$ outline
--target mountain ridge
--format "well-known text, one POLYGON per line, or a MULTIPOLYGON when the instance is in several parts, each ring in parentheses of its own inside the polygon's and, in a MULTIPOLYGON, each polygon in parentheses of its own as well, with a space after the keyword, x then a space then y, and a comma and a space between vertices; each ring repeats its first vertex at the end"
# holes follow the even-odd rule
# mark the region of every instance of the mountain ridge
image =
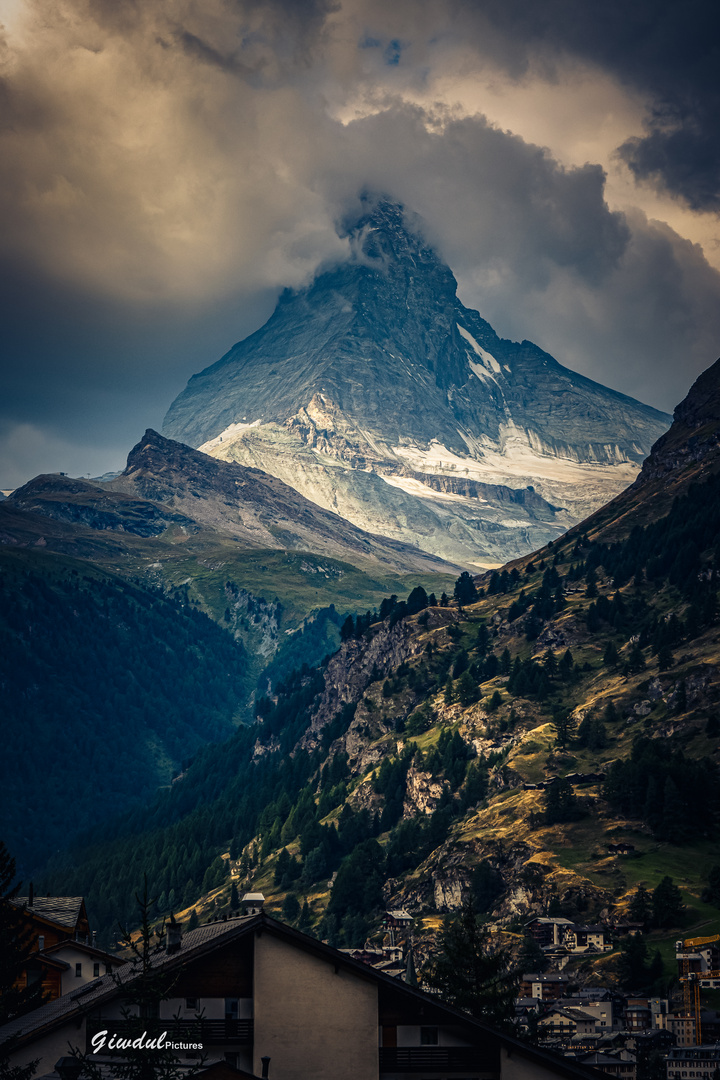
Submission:
POLYGON ((442 562, 414 548, 383 537, 373 537, 308 500, 277 479, 251 467, 221 461, 148 430, 130 452, 125 471, 102 485, 57 474, 38 476, 13 492, 2 507, 6 514, 18 509, 64 522, 82 524, 100 530, 127 532, 148 538, 173 528, 193 534, 204 528, 232 537, 251 547, 276 549, 289 548, 385 565, 394 570, 449 570, 442 562))
POLYGON ((459 301, 453 272, 404 220, 402 207, 379 200, 349 230, 350 259, 319 274, 307 289, 283 293, 267 323, 190 381, 168 410, 162 432, 222 458, 255 465, 294 484, 309 497, 368 529, 398 538, 410 537, 417 545, 455 561, 491 564, 516 556, 559 533, 633 479, 644 457, 670 417, 565 368, 532 342, 515 343, 499 338, 488 322, 459 301), (508 512, 508 503, 485 494, 442 500, 429 481, 439 476, 464 479, 511 490, 534 488, 547 503, 541 511, 508 512))

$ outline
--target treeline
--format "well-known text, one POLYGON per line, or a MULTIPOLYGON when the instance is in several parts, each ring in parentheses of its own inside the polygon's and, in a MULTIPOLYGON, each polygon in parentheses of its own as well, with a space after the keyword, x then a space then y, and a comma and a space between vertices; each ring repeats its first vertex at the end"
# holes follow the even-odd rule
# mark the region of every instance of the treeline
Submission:
MULTIPOLYGON (((340 630, 341 641, 346 641, 352 639, 361 639, 372 626, 389 619, 391 627, 403 618, 419 613, 429 606, 435 606, 437 602, 434 592, 429 595, 422 586, 417 586, 409 594, 407 600, 400 601, 395 594, 385 598, 381 602, 379 610, 369 611, 364 614, 358 614, 355 618, 351 615, 347 616, 340 630)), ((447 605, 448 599, 444 592, 442 598, 443 606, 447 605)))
POLYGON ((624 815, 644 820, 658 838, 677 843, 715 834, 720 803, 720 787, 717 765, 706 759, 698 761, 686 757, 683 752, 660 740, 638 737, 634 742, 630 759, 616 761, 609 767, 603 793, 610 805, 624 815))
POLYGON ((717 608, 717 575, 712 572, 720 565, 720 476, 715 476, 701 484, 692 485, 684 496, 675 499, 667 516, 645 527, 636 526, 626 540, 612 544, 589 542, 581 536, 575 546, 576 553, 585 555, 583 571, 586 575, 602 565, 618 589, 632 580, 640 586, 644 580, 657 586, 664 581, 677 588, 695 611, 687 617, 699 625, 714 618, 717 608), (705 556, 709 551, 714 555, 710 564, 705 556))
POLYGON ((0 765, 0 801, 7 842, 27 872, 76 833, 151 795, 159 783, 168 783, 170 761, 180 762, 205 742, 221 740, 233 731, 233 718, 246 691, 247 658, 242 646, 200 611, 155 589, 72 572, 68 579, 46 579, 35 573, 0 574, 0 691, 3 707, 3 753, 0 765))

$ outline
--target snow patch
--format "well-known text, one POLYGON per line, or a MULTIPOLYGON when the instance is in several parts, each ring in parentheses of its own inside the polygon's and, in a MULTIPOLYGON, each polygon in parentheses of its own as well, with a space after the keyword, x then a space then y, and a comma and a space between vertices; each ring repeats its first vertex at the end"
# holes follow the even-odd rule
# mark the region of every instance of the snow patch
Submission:
MULTIPOLYGON (((380 473, 376 473, 382 480, 392 487, 400 489, 411 495, 427 499, 451 501, 465 503, 469 502, 469 498, 456 493, 440 491, 430 488, 421 481, 415 478, 393 476, 380 473)), ((486 499, 474 498, 471 503, 475 504, 486 503, 486 499)))
POLYGON ((456 322, 457 329, 460 333, 471 346, 477 355, 481 358, 488 369, 497 374, 501 373, 501 366, 493 355, 486 350, 482 348, 470 332, 456 322))
POLYGON ((250 423, 244 423, 240 422, 231 424, 218 436, 213 439, 207 441, 198 448, 200 452, 209 453, 215 447, 225 441, 232 441, 232 439, 241 435, 246 430, 257 427, 261 424, 261 420, 258 419, 250 423))
POLYGON ((497 385, 499 385, 496 378, 481 365, 469 359, 469 365, 473 373, 482 380, 491 381, 497 385))
MULTIPOLYGON (((595 486, 599 480, 601 484, 611 476, 617 476, 618 491, 632 482, 639 471, 639 466, 626 461, 613 465, 597 463, 581 463, 566 457, 555 456, 550 446, 543 452, 543 445, 536 433, 529 434, 511 422, 501 426, 499 443, 493 443, 485 434, 479 439, 462 429, 457 429, 472 456, 462 457, 434 439, 425 450, 415 445, 394 446, 393 453, 417 472, 450 473, 489 483, 502 484, 512 487, 534 485, 538 490, 543 481, 562 484, 595 486)), ((559 492, 550 496, 550 501, 562 498, 559 492)))

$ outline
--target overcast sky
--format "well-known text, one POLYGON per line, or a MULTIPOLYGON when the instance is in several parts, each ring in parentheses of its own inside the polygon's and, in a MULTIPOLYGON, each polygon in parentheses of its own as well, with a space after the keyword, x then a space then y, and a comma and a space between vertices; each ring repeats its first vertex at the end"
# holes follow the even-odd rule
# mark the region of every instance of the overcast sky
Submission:
POLYGON ((302 286, 322 265, 345 256, 334 225, 368 188, 394 197, 421 216, 428 236, 457 273, 462 301, 480 311, 502 336, 531 339, 576 370, 670 412, 695 377, 720 355, 720 99, 715 4, 688 0, 235 0, 0 0, 0 218, 3 380, 0 398, 0 487, 11 488, 43 470, 96 475, 123 465, 128 450, 147 426, 160 427, 165 410, 190 377, 267 319, 282 286, 302 286))

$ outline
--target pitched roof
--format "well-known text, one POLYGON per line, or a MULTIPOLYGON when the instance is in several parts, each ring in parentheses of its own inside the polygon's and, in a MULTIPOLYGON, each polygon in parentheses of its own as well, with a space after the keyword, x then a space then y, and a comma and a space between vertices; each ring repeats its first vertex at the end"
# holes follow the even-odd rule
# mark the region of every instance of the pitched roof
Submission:
POLYGON ((43 950, 42 955, 49 956, 66 949, 71 948, 86 954, 107 964, 120 965, 125 962, 125 958, 118 955, 112 954, 98 948, 96 946, 72 939, 67 939, 60 942, 43 950))
MULTIPOLYGON (((525 1043, 411 985, 405 983, 330 946, 270 917, 266 912, 201 926, 183 936, 181 947, 176 952, 160 954, 155 960, 153 967, 170 970, 184 966, 234 939, 239 938, 257 929, 280 938, 335 965, 341 965, 360 978, 416 1000, 420 1007, 446 1014, 450 1018, 481 1035, 497 1040, 508 1053, 536 1061, 556 1076, 574 1080, 590 1080, 601 1075, 574 1062, 525 1043)), ((127 962, 113 974, 104 976, 29 1013, 14 1019, 0 1029, 0 1046, 10 1038, 20 1045, 75 1017, 79 1018, 120 993, 124 982, 130 982, 136 973, 132 963, 127 962)))
POLYGON ((34 896, 32 905, 30 905, 28 896, 13 898, 12 903, 44 918, 74 930, 80 917, 84 904, 84 897, 46 897, 34 896))
MULTIPOLYGON (((24 1040, 30 1036, 63 1023, 71 1016, 84 1014, 119 993, 122 984, 131 980, 135 973, 134 965, 127 960, 113 973, 93 980, 29 1013, 16 1017, 0 1028, 0 1045, 9 1038, 24 1040)), ((262 917, 257 915, 202 926, 184 935, 182 947, 178 952, 161 954, 155 960, 154 966, 160 969, 183 965, 191 957, 196 958, 213 949, 219 938, 237 936, 249 925, 255 925, 262 917)))

